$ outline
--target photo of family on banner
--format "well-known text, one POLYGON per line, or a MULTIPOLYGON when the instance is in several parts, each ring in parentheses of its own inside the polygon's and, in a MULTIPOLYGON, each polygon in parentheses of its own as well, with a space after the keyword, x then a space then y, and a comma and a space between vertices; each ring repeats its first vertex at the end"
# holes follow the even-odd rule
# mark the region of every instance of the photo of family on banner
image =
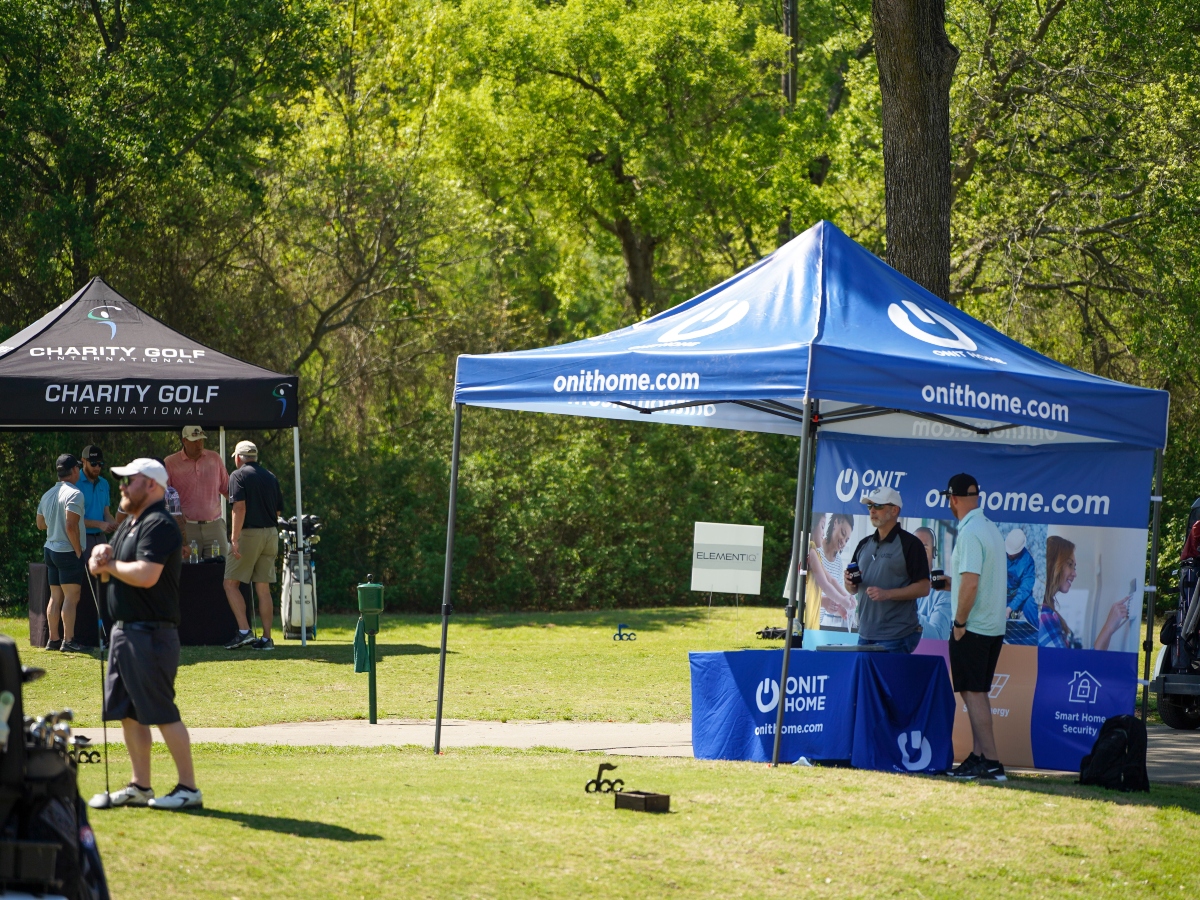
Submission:
MULTIPOLYGON (((1134 712, 1147 539, 1146 515, 1154 465, 1153 451, 1090 441, 1032 446, 980 441, 907 440, 825 432, 818 443, 813 503, 813 547, 822 567, 808 601, 819 599, 819 614, 809 609, 805 646, 857 641, 855 598, 844 590, 842 574, 860 540, 873 531, 860 496, 878 485, 895 488, 903 498, 900 524, 924 544, 936 585, 917 605, 923 636, 916 653, 947 658, 952 615, 948 577, 939 581, 939 571, 948 570, 957 527, 941 493, 948 473, 970 470, 981 484, 981 507, 1004 535, 1008 569, 1006 637, 991 692, 996 740, 1002 757, 1009 765, 1072 770, 1089 750, 1105 718, 1134 712)), ((970 748, 970 728, 961 702, 955 716, 954 743, 960 757, 970 748)))

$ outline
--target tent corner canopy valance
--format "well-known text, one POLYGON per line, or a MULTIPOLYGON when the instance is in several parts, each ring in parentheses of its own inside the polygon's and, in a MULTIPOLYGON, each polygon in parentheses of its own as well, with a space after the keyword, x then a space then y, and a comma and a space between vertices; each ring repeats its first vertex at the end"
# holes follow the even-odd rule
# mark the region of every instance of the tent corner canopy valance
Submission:
POLYGON ((0 428, 139 430, 169 430, 192 424, 250 429, 294 428, 298 423, 297 376, 278 374, 211 349, 169 328, 96 277, 63 303, 0 345, 0 428))
POLYGON ((906 415, 981 434, 1009 431, 1073 435, 1149 448, 1165 447, 1169 404, 1167 392, 1125 384, 1076 370, 1029 349, 933 295, 893 269, 828 222, 820 222, 767 257, 699 296, 635 325, 582 341, 524 351, 458 357, 455 403, 506 409, 800 434, 803 397, 821 398, 821 416, 906 415))

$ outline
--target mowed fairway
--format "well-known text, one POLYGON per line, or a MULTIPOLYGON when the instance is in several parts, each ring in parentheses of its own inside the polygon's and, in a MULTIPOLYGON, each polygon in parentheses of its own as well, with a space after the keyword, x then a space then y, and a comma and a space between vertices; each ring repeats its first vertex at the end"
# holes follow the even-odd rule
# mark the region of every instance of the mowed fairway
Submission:
MULTIPOLYGON (((422 749, 354 750, 218 747, 198 747, 197 762, 207 809, 192 815, 128 809, 92 813, 92 820, 116 897, 195 898, 301 897, 344 898, 402 897, 860 897, 1186 897, 1200 887, 1190 850, 1199 835, 1200 792, 1186 788, 1156 786, 1148 798, 1107 794, 1048 779, 1020 778, 1000 787, 864 772, 671 759, 611 758, 627 786, 671 793, 672 812, 664 816, 614 810, 611 796, 585 795, 582 786, 606 757, 562 752, 454 750, 439 758, 422 749)), ((169 787, 173 773, 164 753, 155 755, 156 786, 169 787)), ((82 777, 84 793, 103 787, 102 766, 89 766, 82 777)))
MULTIPOLYGON (((691 717, 688 651, 750 647, 781 647, 783 643, 758 641, 754 630, 784 622, 778 609, 717 607, 711 613, 697 608, 579 613, 454 616, 451 621, 445 704, 446 717, 485 720, 577 719, 627 721, 679 721, 691 717), (636 631, 637 641, 614 642, 611 637, 621 622, 636 631)), ((352 639, 356 616, 323 616, 318 640, 301 649, 299 642, 278 640, 275 652, 227 651, 221 648, 183 648, 177 683, 177 701, 186 723, 193 726, 235 726, 367 717, 367 675, 352 672, 352 639)), ((440 618, 429 616, 384 615, 379 637, 378 704, 380 717, 432 718, 435 712, 440 618)), ((48 676, 26 688, 27 710, 73 708, 80 724, 99 724, 99 665, 95 656, 49 653, 30 647, 25 619, 0 619, 0 629, 16 638, 24 664, 46 667, 48 676)))

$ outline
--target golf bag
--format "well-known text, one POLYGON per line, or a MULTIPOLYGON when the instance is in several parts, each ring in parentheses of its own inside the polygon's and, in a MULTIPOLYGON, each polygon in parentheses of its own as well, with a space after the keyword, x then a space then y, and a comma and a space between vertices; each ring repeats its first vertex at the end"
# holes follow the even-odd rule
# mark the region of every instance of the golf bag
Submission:
POLYGON ((301 636, 301 628, 306 629, 306 639, 314 639, 317 635, 317 594, 316 571, 313 555, 314 546, 320 541, 318 533, 321 529, 320 518, 306 514, 303 518, 304 581, 302 598, 300 581, 299 558, 295 517, 285 520, 279 519, 280 536, 284 546, 284 560, 281 597, 281 611, 284 638, 298 640, 301 636))
POLYGON ((1191 673, 1200 668, 1200 559, 1190 557, 1182 561, 1179 573, 1179 603, 1177 609, 1167 614, 1160 633, 1160 642, 1166 649, 1162 670, 1171 673, 1191 673))
POLYGON ((79 760, 93 761, 87 739, 70 736, 71 711, 50 713, 36 720, 23 715, 22 684, 45 673, 39 669, 22 669, 14 640, 0 634, 0 713, 11 696, 12 704, 5 721, 0 721, 0 893, 20 890, 39 895, 54 894, 73 900, 108 900, 109 894, 97 846, 87 818, 87 805, 78 794, 77 767, 79 760))

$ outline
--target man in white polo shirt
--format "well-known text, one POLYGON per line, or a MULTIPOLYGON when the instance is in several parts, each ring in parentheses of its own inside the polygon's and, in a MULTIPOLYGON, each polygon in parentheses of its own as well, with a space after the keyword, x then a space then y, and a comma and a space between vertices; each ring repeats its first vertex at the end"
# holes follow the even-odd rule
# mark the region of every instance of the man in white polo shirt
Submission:
POLYGON ((169 476, 169 484, 178 492, 183 522, 183 543, 185 548, 194 540, 202 555, 207 555, 213 541, 217 542, 219 555, 228 557, 228 541, 225 521, 221 518, 220 496, 228 496, 228 472, 219 454, 205 448, 206 434, 200 426, 190 425, 182 429, 182 450, 165 458, 164 464, 169 476))
POLYGON ((945 494, 952 512, 959 524, 952 555, 952 607, 955 613, 949 645, 949 658, 954 692, 960 693, 967 711, 973 733, 973 752, 950 774, 962 778, 981 778, 1002 781, 1007 780, 995 744, 989 694, 1005 634, 1007 613, 1007 560, 1004 541, 996 525, 987 519, 979 505, 980 486, 972 475, 961 473, 951 478, 945 494))

